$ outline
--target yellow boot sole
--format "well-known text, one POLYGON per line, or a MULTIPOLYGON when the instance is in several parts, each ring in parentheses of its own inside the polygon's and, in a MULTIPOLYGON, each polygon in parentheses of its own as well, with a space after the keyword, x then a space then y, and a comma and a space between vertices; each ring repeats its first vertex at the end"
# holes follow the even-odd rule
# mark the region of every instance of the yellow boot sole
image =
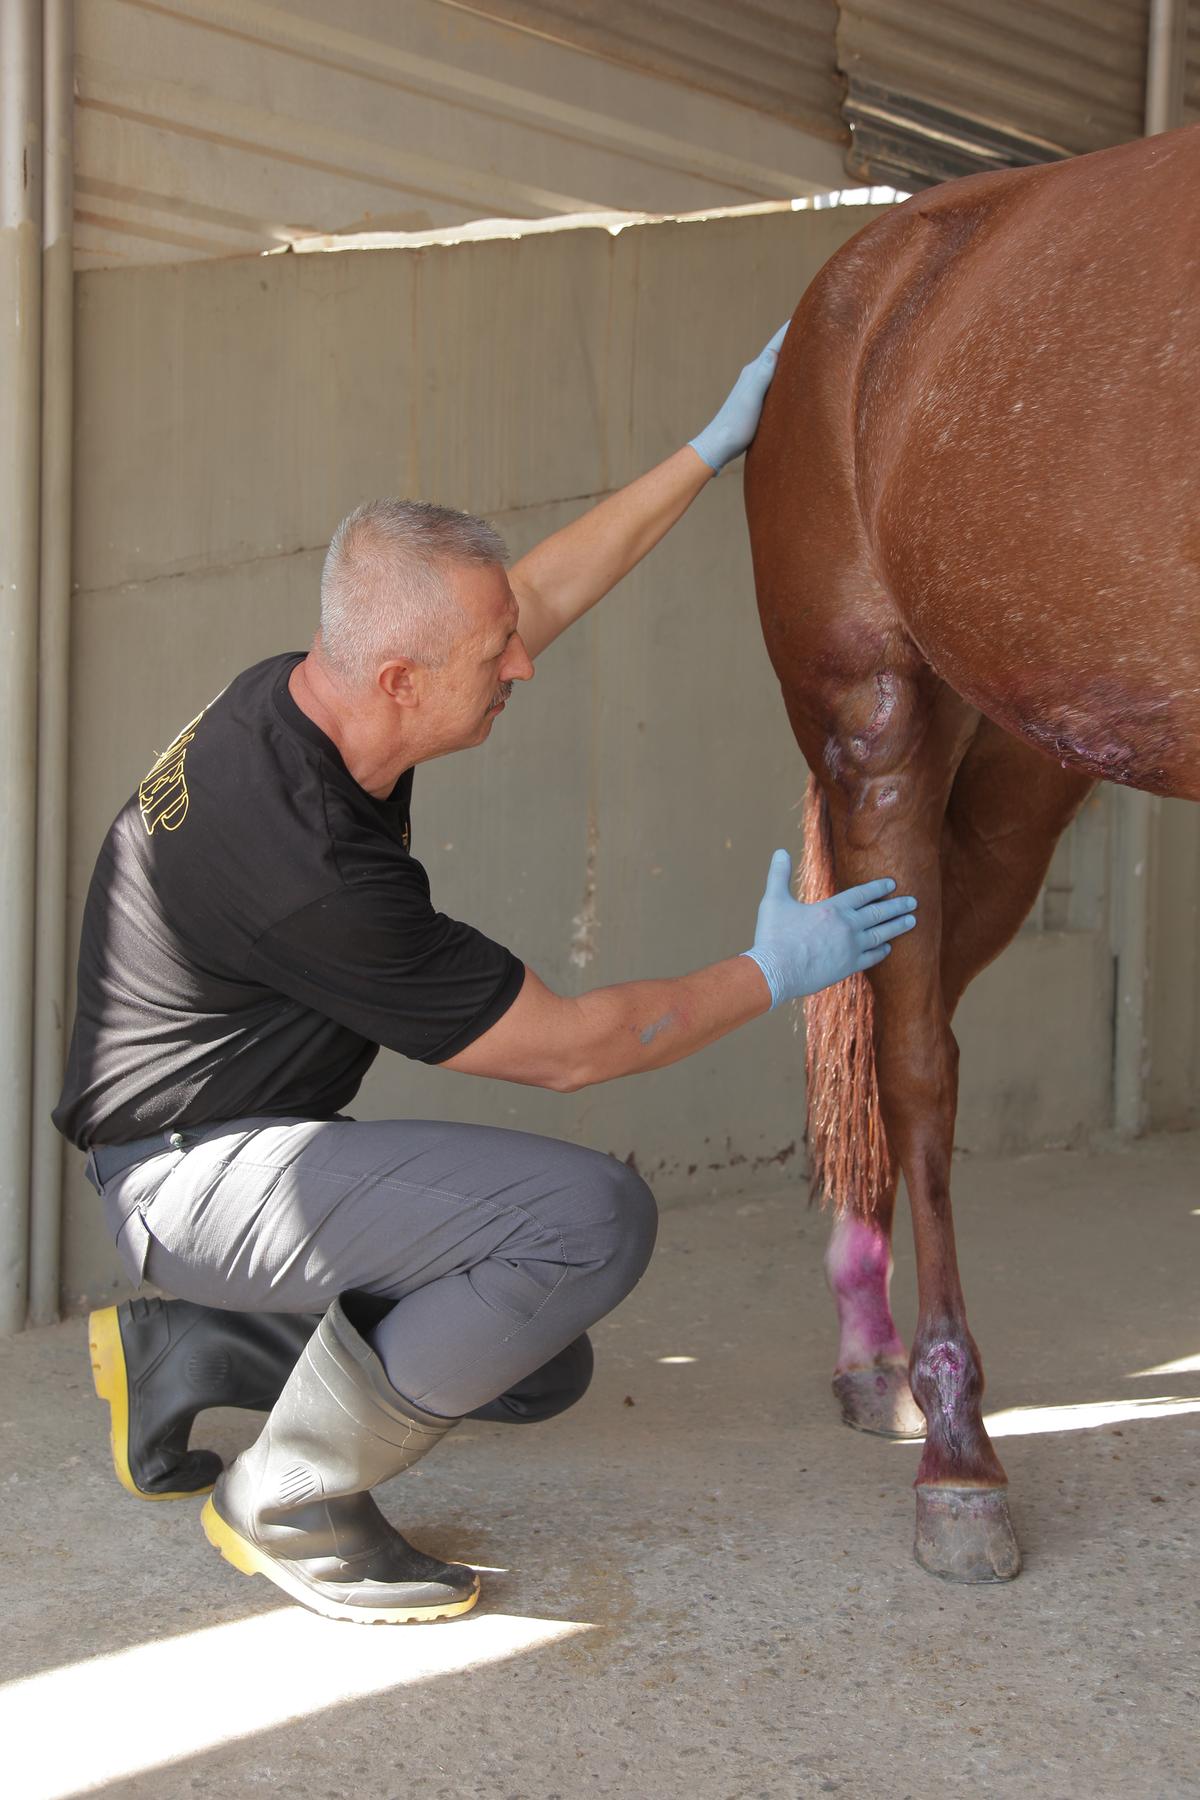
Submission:
POLYGON ((88 1321, 89 1347, 95 1391, 98 1397, 108 1404, 110 1419, 110 1443, 114 1468, 118 1481, 133 1496, 148 1501, 189 1499, 211 1491, 211 1484, 206 1488, 165 1492, 147 1492, 139 1488, 133 1477, 128 1459, 129 1395, 128 1375, 120 1332, 117 1307, 113 1306, 92 1312, 88 1321))
POLYGON ((307 1608, 326 1617, 361 1623, 425 1623, 459 1617, 474 1608, 481 1592, 477 1574, 472 1592, 463 1600, 422 1607, 369 1609, 349 1606, 321 1594, 300 1578, 283 1559, 273 1558, 234 1530, 217 1512, 213 1500, 209 1498, 202 1509, 201 1522, 209 1543, 239 1572, 248 1576, 262 1575, 307 1608))

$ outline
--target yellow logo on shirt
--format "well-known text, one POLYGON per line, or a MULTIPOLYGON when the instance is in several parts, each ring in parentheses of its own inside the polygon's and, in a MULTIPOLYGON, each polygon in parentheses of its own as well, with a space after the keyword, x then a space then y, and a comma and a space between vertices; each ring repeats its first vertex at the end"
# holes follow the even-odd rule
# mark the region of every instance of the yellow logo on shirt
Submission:
POLYGON ((142 819, 148 836, 160 825, 167 831, 176 831, 182 824, 188 811, 188 792, 184 772, 187 747, 195 736, 195 730, 203 716, 203 711, 187 725, 159 757, 141 782, 139 789, 139 803, 142 819))

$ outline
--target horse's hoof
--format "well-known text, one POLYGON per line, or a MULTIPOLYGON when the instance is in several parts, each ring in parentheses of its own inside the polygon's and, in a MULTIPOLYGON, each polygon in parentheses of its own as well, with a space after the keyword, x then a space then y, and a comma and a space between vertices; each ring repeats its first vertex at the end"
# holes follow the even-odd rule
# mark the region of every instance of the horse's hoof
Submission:
POLYGON ((860 1431, 895 1439, 913 1439, 925 1436, 925 1420, 912 1395, 905 1368, 902 1364, 885 1364, 838 1373, 832 1383, 834 1393, 841 1406, 843 1422, 860 1431))
POLYGON ((1006 1488, 961 1488, 920 1485, 916 1486, 916 1528, 914 1548, 915 1559, 927 1571, 943 1579, 968 1583, 1011 1581, 1020 1571, 1021 1557, 1009 1514, 1006 1488))

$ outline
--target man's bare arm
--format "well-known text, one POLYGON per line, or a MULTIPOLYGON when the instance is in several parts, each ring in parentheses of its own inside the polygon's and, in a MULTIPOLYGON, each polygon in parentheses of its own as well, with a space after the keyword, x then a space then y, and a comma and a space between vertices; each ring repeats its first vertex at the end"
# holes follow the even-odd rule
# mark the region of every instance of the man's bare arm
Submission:
POLYGON ((618 1077, 660 1068, 689 1056, 772 1008, 874 967, 891 953, 892 942, 915 926, 916 899, 894 894, 894 882, 886 876, 809 905, 791 897, 791 858, 782 848, 773 855, 750 950, 681 977, 638 981, 597 989, 573 999, 556 995, 529 969, 517 999, 503 1016, 466 1049, 441 1065, 452 1070, 569 1092, 618 1077))
POLYGON ((685 447, 626 487, 609 496, 538 545, 510 569, 510 581, 520 608, 520 632, 530 656, 535 659, 552 641, 607 594, 663 538, 714 474, 691 447, 685 447))
POLYGON ((771 1009, 771 992, 761 970, 745 956, 737 956, 681 977, 636 981, 593 990, 575 999, 556 995, 529 969, 517 1000, 487 1032, 442 1066, 455 1071, 567 1092, 624 1076, 660 1068, 685 1058, 771 1009))
POLYGON ((772 379, 786 325, 742 371, 718 413, 686 446, 534 548, 514 566, 509 575, 521 610, 520 631, 529 655, 533 658, 607 593, 661 540, 716 472, 745 451, 755 435, 764 397, 772 379))

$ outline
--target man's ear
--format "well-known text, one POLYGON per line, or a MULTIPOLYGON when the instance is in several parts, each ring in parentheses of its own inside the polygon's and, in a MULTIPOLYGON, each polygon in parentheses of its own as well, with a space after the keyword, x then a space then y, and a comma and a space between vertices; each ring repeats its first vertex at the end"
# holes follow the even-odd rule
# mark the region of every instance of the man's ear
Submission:
POLYGON ((407 659, 397 659, 381 666, 377 677, 378 685, 389 700, 400 706, 413 707, 419 704, 419 689, 418 666, 407 659))

